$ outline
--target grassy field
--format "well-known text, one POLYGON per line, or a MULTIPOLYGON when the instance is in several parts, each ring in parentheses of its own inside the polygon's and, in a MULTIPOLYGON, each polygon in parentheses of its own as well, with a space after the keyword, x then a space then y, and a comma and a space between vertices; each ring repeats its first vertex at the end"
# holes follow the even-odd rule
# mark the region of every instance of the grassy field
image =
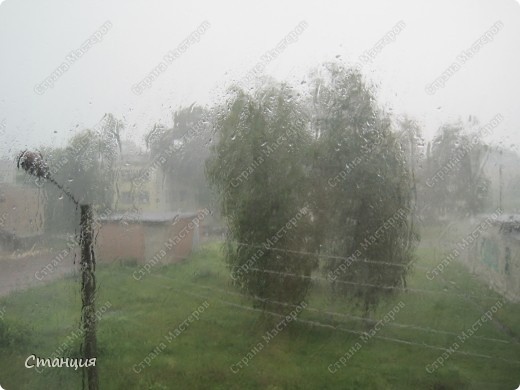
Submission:
MULTIPOLYGON (((418 253, 419 260, 408 286, 412 291, 401 293, 379 307, 373 318, 380 319, 399 303, 403 308, 366 343, 354 332, 366 330, 362 322, 350 316, 361 315, 346 302, 332 299, 326 285, 316 284, 309 297, 307 309, 298 316, 299 322, 292 322, 268 342, 261 336, 281 319, 273 317, 268 322, 252 309, 252 305, 232 287, 217 243, 207 245, 184 263, 155 268, 138 282, 132 276, 138 267, 127 265, 98 266, 97 276, 99 288, 98 307, 106 303, 109 307, 101 317, 98 333, 98 361, 101 389, 436 389, 516 389, 520 382, 520 364, 510 362, 520 360, 520 305, 504 304, 494 316, 496 322, 487 322, 448 359, 442 368, 430 374, 424 368, 444 353, 431 347, 449 348, 457 339, 457 335, 472 325, 501 298, 471 276, 458 264, 452 263, 441 277, 428 281, 422 268, 436 265, 431 248, 421 248, 418 253), (207 308, 174 339, 169 341, 165 338, 205 302, 207 308), (362 347, 332 374, 328 369, 357 343, 362 347), (240 370, 236 364, 260 343, 263 347, 250 358, 247 366, 240 370), (148 355, 150 364, 139 365, 148 355), (486 355, 479 357, 463 353, 486 355)), ((45 286, 13 294, 0 300, 3 318, 0 322, 0 385, 7 390, 32 389, 81 389, 81 372, 66 368, 48 368, 41 374, 24 367, 25 359, 32 354, 46 358, 66 342, 67 350, 60 356, 78 356, 79 338, 71 341, 71 336, 78 326, 80 302, 78 276, 73 276, 45 286)))

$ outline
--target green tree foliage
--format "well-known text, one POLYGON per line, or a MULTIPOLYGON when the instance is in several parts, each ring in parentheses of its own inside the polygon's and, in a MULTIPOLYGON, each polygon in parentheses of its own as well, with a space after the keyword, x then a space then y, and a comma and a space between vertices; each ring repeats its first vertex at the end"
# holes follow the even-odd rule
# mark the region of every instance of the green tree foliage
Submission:
MULTIPOLYGON (((65 148, 43 150, 42 153, 54 180, 63 186, 82 204, 92 204, 95 208, 103 210, 112 207, 114 196, 116 177, 116 164, 120 149, 119 134, 123 124, 108 113, 101 121, 96 130, 86 129, 73 137, 65 148)), ((45 212, 45 226, 47 231, 57 232, 70 231, 78 224, 79 219, 70 218, 71 214, 79 218, 79 214, 75 210, 75 205, 66 198, 61 191, 49 183, 43 181, 38 184, 44 186, 46 191, 45 212)))
POLYGON ((264 88, 251 95, 238 91, 228 107, 222 108, 218 123, 220 140, 208 164, 207 175, 220 196, 222 213, 228 222, 227 258, 236 284, 253 296, 294 303, 302 300, 310 285, 308 277, 316 267, 316 258, 320 254, 336 295, 345 297, 362 306, 367 314, 383 298, 405 286, 405 279, 413 258, 414 245, 418 237, 412 224, 414 159, 419 136, 418 126, 410 121, 402 124, 404 136, 392 131, 390 120, 377 105, 374 95, 357 72, 335 64, 326 64, 311 74, 310 92, 296 93, 285 86, 264 88), (297 229, 292 230, 278 243, 277 248, 292 252, 265 251, 256 257, 257 249, 253 245, 261 245, 305 205, 309 211, 309 218, 300 222, 297 229), (285 135, 283 146, 267 154, 281 134, 285 135), (241 272, 252 260, 259 271, 241 272), (303 251, 316 255, 296 254, 303 251), (277 271, 268 274, 262 270, 277 271))
POLYGON ((315 152, 313 166, 315 189, 314 213, 318 216, 315 229, 319 232, 319 243, 323 253, 348 259, 327 261, 325 268, 328 272, 336 293, 349 298, 362 305, 366 313, 378 303, 381 298, 396 291, 390 287, 404 286, 416 239, 416 235, 410 222, 412 203, 411 195, 412 181, 410 165, 401 142, 396 134, 391 131, 391 122, 378 107, 373 93, 356 71, 333 64, 327 64, 313 74, 312 92, 313 132, 315 136, 315 152))
POLYGON ((221 110, 217 122, 219 140, 207 165, 207 176, 219 196, 222 215, 226 218, 229 231, 226 248, 226 256, 235 284, 245 292, 262 300, 254 300, 254 305, 264 309, 282 312, 288 308, 272 302, 277 301, 299 304, 304 298, 310 286, 311 271, 318 265, 314 256, 302 256, 292 251, 306 251, 310 246, 309 214, 306 209, 309 190, 307 170, 309 166, 306 156, 311 138, 306 128, 308 120, 304 109, 295 102, 293 90, 284 86, 270 85, 250 94, 235 89, 229 104, 221 110))
POLYGON ((484 175, 484 170, 489 154, 489 148, 480 141, 477 135, 465 133, 463 123, 448 124, 441 127, 428 150, 426 162, 425 183, 427 187, 423 187, 423 195, 426 203, 431 206, 431 214, 440 217, 448 215, 465 216, 472 215, 484 211, 489 204, 490 198, 490 180, 484 175))
POLYGON ((209 145, 213 137, 211 128, 212 114, 207 108, 192 105, 178 110, 173 114, 173 125, 170 129, 157 123, 144 139, 150 151, 152 159, 164 159, 165 163, 161 165, 170 202, 173 205, 179 205, 185 207, 197 207, 207 204, 210 198, 210 191, 204 173, 205 161, 209 156, 209 145), (194 195, 192 199, 185 199, 184 193, 194 195))
POLYGON ((405 115, 398 123, 398 136, 406 157, 411 177, 411 208, 412 212, 410 221, 412 225, 409 233, 416 234, 415 228, 419 220, 423 221, 422 211, 425 207, 423 200, 419 196, 421 183, 421 179, 424 175, 425 157, 425 141, 422 135, 421 129, 418 123, 405 115))

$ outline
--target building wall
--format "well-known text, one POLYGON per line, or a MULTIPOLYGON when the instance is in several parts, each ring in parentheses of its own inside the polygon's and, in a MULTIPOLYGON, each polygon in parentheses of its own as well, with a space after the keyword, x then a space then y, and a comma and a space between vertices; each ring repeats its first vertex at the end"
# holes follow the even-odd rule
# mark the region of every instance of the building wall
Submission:
POLYGON ((193 249, 193 243, 195 235, 197 229, 188 229, 188 223, 192 220, 188 218, 184 218, 178 220, 173 223, 156 224, 145 226, 144 230, 146 238, 146 248, 145 252, 147 261, 149 261, 163 249, 166 254, 161 259, 161 263, 173 263, 181 261, 190 255, 193 249), (174 242, 179 241, 169 249, 166 244, 170 239, 174 242))
POLYGON ((119 194, 114 194, 114 208, 120 211, 138 210, 142 212, 160 211, 171 210, 166 201, 162 187, 162 176, 160 167, 154 161, 149 152, 145 152, 137 145, 131 141, 127 140, 123 140, 122 145, 122 152, 120 157, 118 170, 119 174, 117 179, 119 190, 119 194))
POLYGON ((95 245, 96 261, 101 262, 109 263, 116 260, 133 260, 142 263, 145 256, 145 249, 144 230, 142 225, 138 224, 130 224, 124 225, 118 222, 106 222, 101 226, 97 235, 95 245))
POLYGON ((38 191, 38 189, 19 185, 10 185, 2 184, 0 187, 0 230, 6 231, 20 237, 35 236, 43 234, 44 216, 43 200, 38 191))
POLYGON ((481 229, 477 229, 481 223, 488 220, 493 215, 486 215, 452 222, 444 228, 435 245, 441 253, 441 259, 447 260, 449 255, 456 249, 460 252, 460 256, 452 258, 457 262, 461 263, 467 268, 469 273, 506 298, 514 302, 520 302, 520 233, 508 232, 501 228, 501 223, 497 221, 487 224, 481 229))
POLYGON ((194 235, 198 228, 190 229, 188 228, 188 224, 193 220, 189 218, 185 218, 180 220, 176 223, 170 227, 170 236, 175 237, 177 236, 183 239, 174 247, 174 255, 178 261, 179 258, 185 258, 192 252, 193 248, 194 235), (181 237, 184 236, 184 238, 181 237))
POLYGON ((190 255, 193 249, 193 243, 198 234, 198 227, 189 230, 188 225, 192 218, 181 218, 173 223, 169 222, 159 223, 145 223, 147 222, 125 224, 115 221, 104 222, 99 230, 96 241, 96 257, 98 262, 111 262, 117 260, 135 260, 140 264, 144 264, 156 258, 161 263, 172 263, 181 261, 190 255), (168 240, 177 241, 177 237, 181 240, 169 250, 166 245, 168 240), (165 256, 161 254, 161 250, 165 252, 165 256))
POLYGON ((127 164, 131 165, 121 167, 118 181, 119 191, 119 196, 114 199, 114 205, 117 205, 117 209, 121 211, 125 211, 137 209, 143 212, 167 210, 168 206, 165 202, 160 186, 160 179, 158 175, 158 169, 151 169, 147 159, 142 161, 134 161, 127 164), (134 185, 134 180, 138 180, 139 186, 134 185), (148 172, 148 176, 145 176, 146 172, 148 172))
POLYGON ((498 224, 482 234, 470 248, 467 252, 465 256, 461 256, 461 260, 468 266, 471 272, 487 283, 493 289, 512 301, 516 302, 520 301, 520 238, 518 233, 501 231, 498 224))
POLYGON ((144 230, 146 245, 145 253, 146 261, 152 260, 155 255, 162 250, 166 251, 166 256, 161 258, 161 262, 165 263, 170 262, 170 253, 165 246, 165 244, 169 238, 169 231, 168 226, 165 222, 160 224, 147 224, 144 226, 144 230))

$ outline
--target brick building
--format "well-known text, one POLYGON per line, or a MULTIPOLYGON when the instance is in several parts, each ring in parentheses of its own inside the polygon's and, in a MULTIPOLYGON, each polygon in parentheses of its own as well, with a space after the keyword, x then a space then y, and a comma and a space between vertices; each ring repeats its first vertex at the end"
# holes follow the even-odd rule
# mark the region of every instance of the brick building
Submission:
POLYGON ((96 256, 98 262, 133 261, 142 264, 154 259, 162 263, 174 263, 186 258, 193 250, 197 249, 201 232, 203 220, 209 213, 206 209, 196 213, 152 212, 147 212, 140 214, 128 212, 123 214, 115 214, 98 218, 98 224, 99 228, 96 240, 96 256))

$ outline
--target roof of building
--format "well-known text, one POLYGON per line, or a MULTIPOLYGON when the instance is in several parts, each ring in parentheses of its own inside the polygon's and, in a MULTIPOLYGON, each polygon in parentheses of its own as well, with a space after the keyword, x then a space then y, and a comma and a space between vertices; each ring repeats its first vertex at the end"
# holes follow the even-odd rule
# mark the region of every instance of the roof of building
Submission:
POLYGON ((502 222, 510 222, 515 221, 520 222, 520 214, 502 214, 504 215, 500 215, 497 219, 497 221, 502 222))
POLYGON ((103 215, 98 217, 98 220, 108 222, 117 221, 121 222, 134 223, 158 223, 171 222, 180 219, 192 218, 198 215, 196 212, 176 212, 167 211, 163 212, 148 212, 138 213, 134 212, 116 213, 104 216, 103 215))
POLYGON ((492 224, 499 227, 501 233, 507 233, 511 234, 515 236, 515 238, 520 239, 520 214, 504 214, 495 218, 492 224))

